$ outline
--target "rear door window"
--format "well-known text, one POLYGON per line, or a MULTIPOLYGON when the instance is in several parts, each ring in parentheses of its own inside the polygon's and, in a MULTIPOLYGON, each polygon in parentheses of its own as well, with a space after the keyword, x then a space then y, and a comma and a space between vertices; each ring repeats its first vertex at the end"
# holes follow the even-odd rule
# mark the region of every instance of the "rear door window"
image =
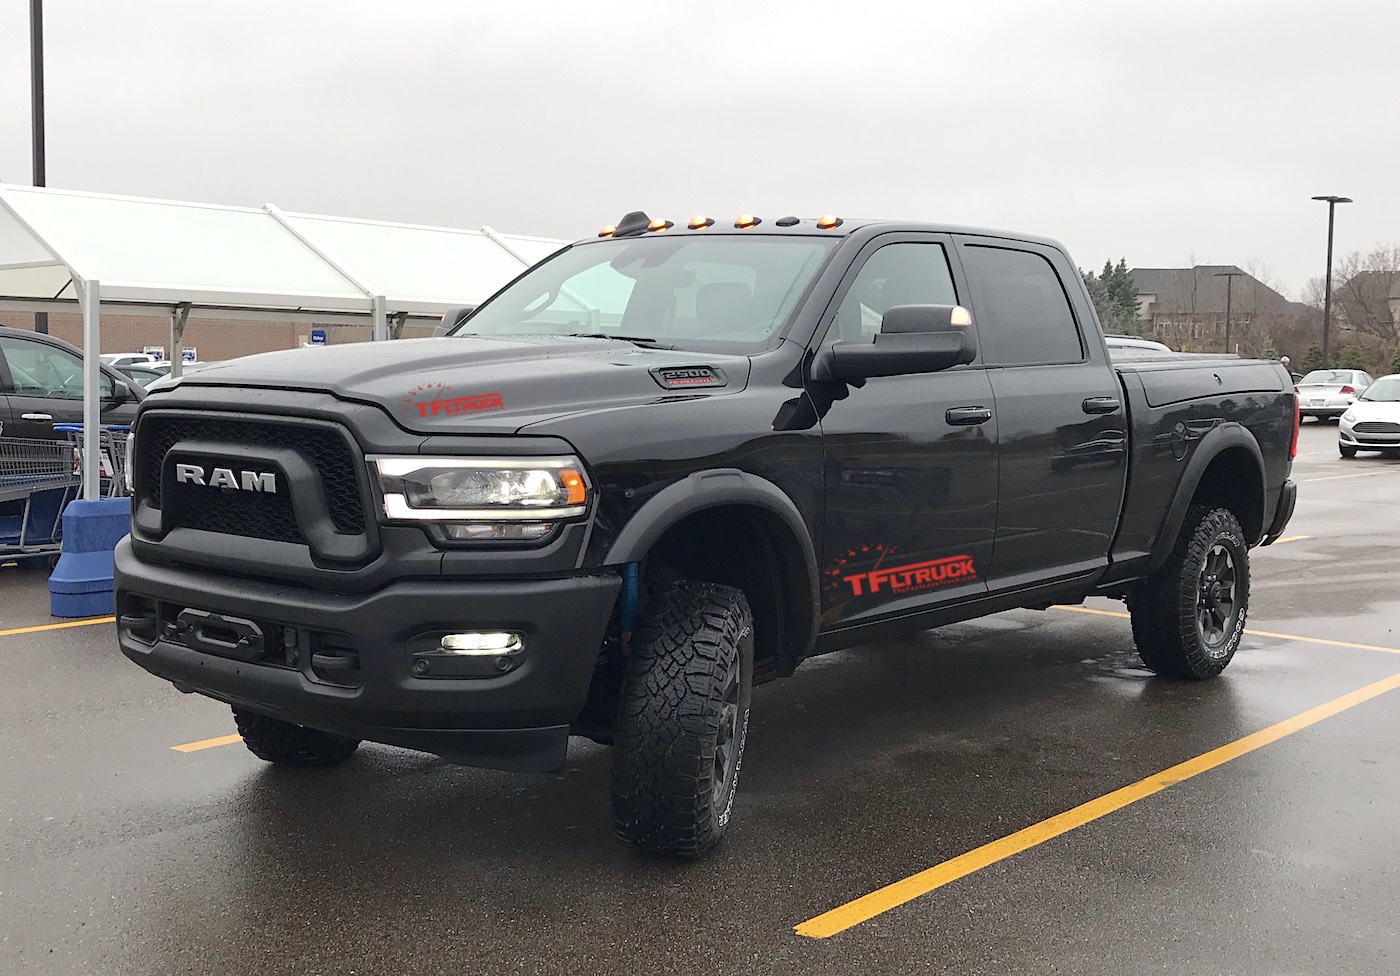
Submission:
POLYGON ((960 251, 967 278, 981 312, 977 322, 983 360, 987 366, 1011 366, 1076 363, 1084 361, 1084 345, 1063 284, 1047 257, 1032 251, 968 243, 960 251))

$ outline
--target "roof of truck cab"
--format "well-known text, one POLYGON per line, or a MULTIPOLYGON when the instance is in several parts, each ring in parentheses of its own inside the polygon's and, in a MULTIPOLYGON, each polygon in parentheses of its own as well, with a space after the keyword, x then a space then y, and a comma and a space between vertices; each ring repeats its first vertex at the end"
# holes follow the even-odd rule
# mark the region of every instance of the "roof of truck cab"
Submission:
POLYGON ((678 221, 664 231, 647 231, 619 238, 608 235, 582 239, 575 243, 581 244, 599 240, 633 240, 656 236, 792 236, 845 238, 858 235, 866 237, 881 233, 926 233, 996 238, 1048 246, 1064 252, 1063 245, 1049 237, 999 229, 932 222, 861 218, 842 218, 839 225, 830 229, 818 228, 818 217, 803 217, 790 226, 779 226, 776 221, 787 217, 761 219, 760 224, 743 229, 717 219, 714 225, 708 227, 690 228, 687 221, 678 221))

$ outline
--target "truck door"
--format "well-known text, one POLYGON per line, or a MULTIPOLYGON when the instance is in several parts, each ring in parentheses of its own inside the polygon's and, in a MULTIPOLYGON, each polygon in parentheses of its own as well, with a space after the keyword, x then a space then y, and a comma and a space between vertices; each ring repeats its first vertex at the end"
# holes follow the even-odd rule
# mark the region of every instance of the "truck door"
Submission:
POLYGON ((993 591, 1092 571, 1105 565, 1120 511, 1127 471, 1126 413, 1117 376, 1109 362, 1072 264, 1054 247, 1002 240, 958 237, 958 253, 971 288, 983 360, 994 392, 998 423, 998 516, 989 583, 993 591))
MULTIPOLYGON (((979 363, 934 373, 870 378, 858 383, 806 381, 821 420, 826 511, 822 558, 822 626, 839 626, 985 593, 983 577, 991 555, 996 509, 996 425, 989 379, 979 363)), ((958 305, 963 288, 950 263, 951 240, 943 235, 902 233, 880 236, 868 243, 847 273, 817 335, 820 343, 874 341, 885 308, 910 304, 958 305)))

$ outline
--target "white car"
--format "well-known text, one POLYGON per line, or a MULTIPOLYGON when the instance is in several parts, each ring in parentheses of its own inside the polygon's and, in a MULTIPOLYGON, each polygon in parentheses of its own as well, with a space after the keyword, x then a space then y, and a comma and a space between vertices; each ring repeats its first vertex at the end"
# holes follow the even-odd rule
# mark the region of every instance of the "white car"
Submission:
POLYGON ((1309 372, 1295 385, 1301 417, 1314 417, 1321 421, 1339 418, 1375 380, 1362 370, 1348 369, 1320 369, 1309 372))
POLYGON ((141 353, 128 353, 124 354, 100 354, 101 361, 116 370, 129 365, 143 365, 153 364, 159 361, 154 355, 141 353))
POLYGON ((1400 451, 1400 374, 1391 374, 1374 381, 1341 417, 1339 424, 1339 450, 1342 458, 1354 458, 1359 450, 1400 451))

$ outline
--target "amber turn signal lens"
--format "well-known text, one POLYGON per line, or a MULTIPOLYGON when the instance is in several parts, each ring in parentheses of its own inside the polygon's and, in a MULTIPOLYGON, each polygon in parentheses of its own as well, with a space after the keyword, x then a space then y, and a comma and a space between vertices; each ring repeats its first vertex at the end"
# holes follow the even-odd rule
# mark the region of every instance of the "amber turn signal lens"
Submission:
POLYGON ((834 215, 824 215, 817 220, 816 225, 819 229, 833 229, 839 226, 843 223, 842 219, 834 215))
POLYGON ((560 471, 561 484, 567 489, 567 504, 572 505, 584 504, 586 497, 586 488, 581 473, 574 469, 565 468, 560 471))
POLYGON ((715 224, 714 219, 702 216, 695 216, 688 222, 688 228, 694 230, 705 229, 715 224))
POLYGON ((674 225, 672 221, 661 219, 655 219, 650 222, 648 226, 648 230, 654 232, 661 232, 668 229, 674 225))
POLYGON ((762 221, 759 217, 748 214, 737 217, 734 226, 740 229, 747 229, 758 225, 762 221))

